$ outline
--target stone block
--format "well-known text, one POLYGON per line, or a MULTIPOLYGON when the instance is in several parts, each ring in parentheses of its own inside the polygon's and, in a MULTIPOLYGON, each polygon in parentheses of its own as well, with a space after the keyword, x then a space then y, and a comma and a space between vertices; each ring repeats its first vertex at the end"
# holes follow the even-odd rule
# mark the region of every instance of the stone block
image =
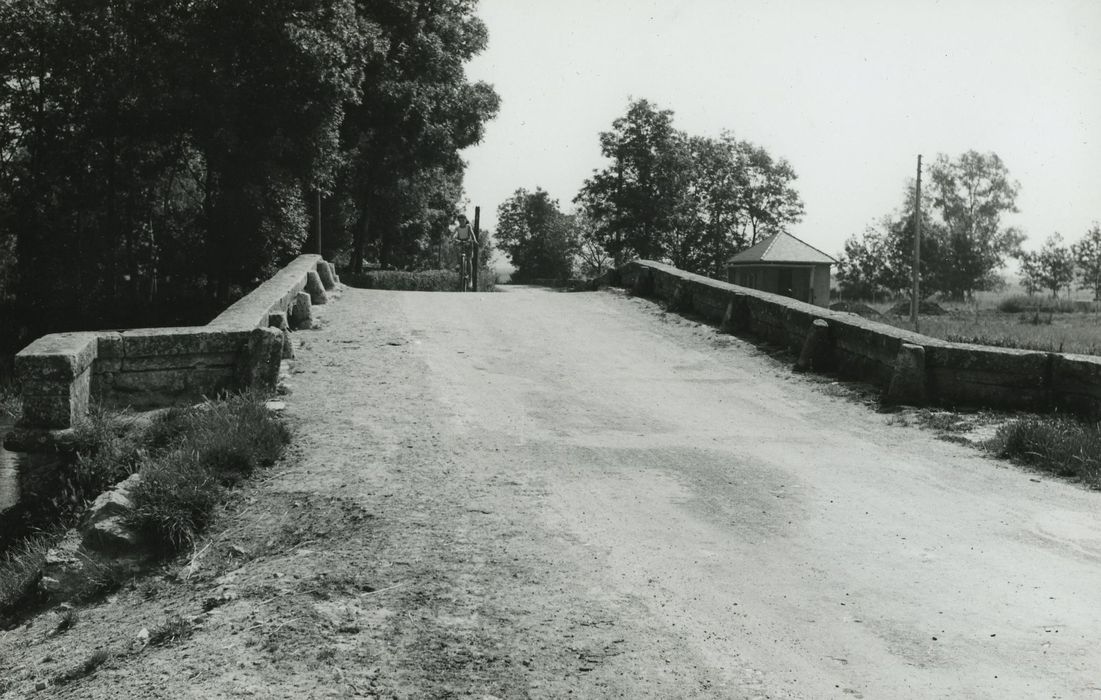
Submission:
POLYGON ((97 357, 97 336, 92 333, 59 333, 44 336, 32 342, 15 356, 14 364, 16 375, 20 381, 58 381, 72 379, 85 371, 97 357))
POLYGON ((96 332, 97 344, 97 360, 103 361, 122 358, 124 354, 122 335, 119 331, 96 332))
POLYGON ((278 381, 280 365, 282 358, 284 337, 282 331, 271 328, 258 328, 250 333, 247 352, 243 355, 238 370, 241 388, 256 388, 261 390, 274 391, 278 381))
POLYGON ((223 391, 232 390, 237 384, 237 364, 229 367, 207 367, 182 370, 178 369, 123 373, 117 374, 109 390, 105 390, 101 400, 109 406, 142 409, 175 405, 206 397, 215 396, 223 391))
POLYGON ((270 312, 268 316, 268 327, 272 327, 282 331, 290 327, 288 325, 287 314, 285 311, 279 311, 275 312, 270 312))
POLYGON ((324 290, 330 290, 335 287, 335 283, 333 275, 333 269, 327 261, 319 260, 316 266, 316 271, 323 286, 324 290))
POLYGON ((25 428, 46 429, 63 429, 73 427, 87 416, 91 387, 92 368, 89 366, 78 376, 70 381, 45 382, 41 381, 24 383, 20 426, 25 428))
POLYGON ((683 313, 692 309, 692 296, 690 291, 686 282, 678 281, 673 288, 668 307, 669 311, 677 313, 683 313))
POLYGON ((212 367, 230 367, 236 364, 240 352, 222 352, 220 353, 183 354, 126 358, 122 362, 121 369, 122 373, 146 372, 168 370, 200 370, 212 367))
POLYGON ((829 324, 823 319, 815 319, 808 330, 799 356, 793 368, 797 371, 811 371, 820 372, 827 371, 833 368, 833 350, 830 335, 829 324))
POLYGON ((900 348, 894 364, 894 371, 887 391, 884 398, 884 402, 890 404, 924 405, 928 401, 927 382, 925 359, 925 348, 919 345, 904 343, 900 348))
POLYGON ((289 314, 289 323, 292 330, 299 330, 310 329, 312 326, 312 305, 311 296, 305 292, 299 292, 289 314))
POLYGON ((249 331, 202 327, 182 327, 180 328, 148 329, 127 330, 122 333, 123 350, 126 358, 152 357, 178 355, 198 355, 210 353, 236 353, 241 351, 247 342, 249 331))
POLYGON ((305 290, 310 296, 312 305, 322 305, 328 303, 328 298, 324 287, 316 270, 310 270, 307 275, 305 290))
POLYGON ((293 342, 290 330, 285 328, 281 331, 283 340, 282 345, 282 350, 281 355, 282 359, 294 359, 295 355, 293 347, 293 342))

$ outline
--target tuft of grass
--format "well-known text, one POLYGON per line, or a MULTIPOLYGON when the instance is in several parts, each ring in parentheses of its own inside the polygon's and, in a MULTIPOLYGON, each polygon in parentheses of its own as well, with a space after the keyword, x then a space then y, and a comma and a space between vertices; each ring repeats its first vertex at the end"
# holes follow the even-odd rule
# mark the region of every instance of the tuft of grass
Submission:
POLYGON ((196 451, 181 448, 165 455, 142 470, 142 479, 131 493, 135 506, 128 517, 130 524, 142 533, 151 547, 165 557, 173 555, 191 546, 197 534, 207 527, 223 492, 218 480, 200 465, 196 451))
POLYGON ((59 686, 64 685, 88 676, 95 672, 98 668, 111 659, 113 655, 108 649, 98 649, 91 654, 85 661, 57 675, 53 680, 53 684, 59 686))
POLYGON ((188 439, 197 445, 199 463, 228 486, 249 476, 257 469, 270 466, 277 460, 290 440, 290 434, 285 424, 276 418, 257 397, 246 394, 227 398, 221 402, 210 405, 209 409, 196 415, 189 426, 188 439))
POLYGON ((153 629, 149 634, 149 646, 165 646, 179 642, 191 636, 194 631, 193 623, 177 615, 168 619, 162 624, 153 629))
POLYGON ((997 456, 1015 459, 1035 468, 1061 476, 1079 478, 1093 487, 1101 487, 1101 426, 1062 417, 1032 417, 1015 421, 999 428, 992 445, 997 456))
POLYGON ((74 627, 78 619, 78 615, 74 609, 68 608, 61 613, 57 624, 54 630, 54 634, 58 635, 63 633, 74 627))
POLYGON ((53 540, 44 534, 24 540, 0 555, 0 613, 5 613, 16 608, 25 600, 33 594, 45 563, 46 553, 53 540))

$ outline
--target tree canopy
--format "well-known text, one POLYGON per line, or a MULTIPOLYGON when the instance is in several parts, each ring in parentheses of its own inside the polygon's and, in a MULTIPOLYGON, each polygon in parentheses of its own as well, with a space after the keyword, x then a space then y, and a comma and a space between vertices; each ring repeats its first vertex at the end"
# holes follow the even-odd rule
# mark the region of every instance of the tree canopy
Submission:
POLYGON ((580 250, 581 243, 574 217, 564 214, 555 199, 539 187, 533 192, 521 188, 498 207, 497 244, 509 257, 516 270, 513 274, 514 280, 523 281, 537 279, 567 279, 573 276, 575 259, 580 250))
POLYGON ((673 111, 662 109, 646 100, 632 100, 625 115, 613 121, 611 130, 600 134, 601 153, 610 163, 587 179, 575 200, 593 225, 592 237, 619 264, 631 257, 665 260, 683 269, 719 277, 729 257, 764 236, 781 231, 802 218, 803 204, 794 186, 795 172, 785 160, 773 158, 765 149, 727 134, 717 138, 691 136, 673 127, 673 111))
POLYGON ((466 80, 463 65, 486 45, 486 28, 475 15, 476 0, 164 0, 150 4, 111 0, 9 0, 0 5, 0 250, 0 297, 15 292, 35 333, 62 328, 201 320, 205 298, 223 303, 233 288, 248 287, 303 250, 316 249, 317 197, 322 196, 329 255, 354 242, 356 251, 396 264, 417 263, 451 218, 462 195, 463 164, 458 151, 480 140, 484 122, 495 114, 499 101, 491 86, 466 80))
MULTIPOLYGON (((1002 216, 1014 211, 1018 185, 1010 180, 1008 170, 997 155, 969 151, 954 159, 940 154, 929 167, 930 191, 922 200, 922 239, 921 274, 923 295, 941 294, 953 298, 969 297, 975 291, 991 289, 1001 281, 997 273, 1008 257, 1017 255, 1024 236, 1018 230, 1002 225, 1002 216)), ((839 259, 838 282, 842 293, 854 297, 868 297, 883 292, 897 294, 907 292, 911 283, 916 218, 914 214, 914 183, 909 183, 900 211, 883 218, 879 224, 860 235, 849 238, 839 259)))

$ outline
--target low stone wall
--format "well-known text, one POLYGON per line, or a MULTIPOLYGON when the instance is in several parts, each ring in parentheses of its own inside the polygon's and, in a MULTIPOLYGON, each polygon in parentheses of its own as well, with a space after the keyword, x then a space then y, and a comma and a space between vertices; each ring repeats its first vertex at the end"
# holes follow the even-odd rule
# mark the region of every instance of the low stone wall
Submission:
POLYGON ((5 441, 16 449, 33 449, 44 433, 67 430, 87 415, 90 398, 111 406, 146 408, 172 405, 231 390, 275 383, 281 358, 289 351, 288 329, 310 327, 311 305, 327 303, 327 294, 339 281, 331 264, 316 255, 302 255, 205 326, 53 334, 37 339, 16 355, 14 369, 23 387, 22 414, 16 431, 5 441))
POLYGON ((1046 411, 1056 409, 1093 419, 1101 417, 1101 357, 1029 351, 948 342, 860 318, 854 314, 826 309, 787 298, 703 277, 660 263, 639 260, 597 279, 598 283, 619 284, 642 296, 652 296, 668 302, 672 310, 694 313, 731 331, 752 334, 800 353, 798 368, 835 371, 843 377, 868 381, 884 389, 886 400, 902 403, 934 403, 951 406, 1046 411))

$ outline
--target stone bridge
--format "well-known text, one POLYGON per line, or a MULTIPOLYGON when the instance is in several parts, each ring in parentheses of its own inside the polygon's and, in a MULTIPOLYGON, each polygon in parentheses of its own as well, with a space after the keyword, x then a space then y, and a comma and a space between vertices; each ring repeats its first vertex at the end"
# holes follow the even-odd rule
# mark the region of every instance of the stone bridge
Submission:
MULTIPOLYGON (((583 294, 517 287, 494 295, 346 290, 336 302, 314 308, 314 331, 295 334, 285 411, 296 441, 287 459, 247 486, 240 503, 154 598, 129 590, 80 615, 80 623, 60 637, 40 623, 0 635, 0 660, 24 653, 30 666, 85 637, 96 646, 129 649, 139 628, 162 623, 168 609, 201 620, 188 640, 131 655, 63 692, 96 697, 559 697, 981 698, 1092 697, 1101 665, 1101 516, 1096 493, 1065 480, 1024 471, 914 425, 920 412, 873 412, 831 373, 863 379, 906 401, 1096 411, 1096 359, 952 345, 641 261, 603 279, 632 290, 583 294), (807 373, 796 374, 776 345, 793 349, 807 373)), ((306 256, 208 327, 68 336, 37 341, 18 360, 29 384, 23 423, 58 432, 80 418, 89 394, 115 404, 184 401, 199 393, 269 382, 285 342, 282 323, 303 328, 306 309, 323 300, 332 269, 306 256)))

